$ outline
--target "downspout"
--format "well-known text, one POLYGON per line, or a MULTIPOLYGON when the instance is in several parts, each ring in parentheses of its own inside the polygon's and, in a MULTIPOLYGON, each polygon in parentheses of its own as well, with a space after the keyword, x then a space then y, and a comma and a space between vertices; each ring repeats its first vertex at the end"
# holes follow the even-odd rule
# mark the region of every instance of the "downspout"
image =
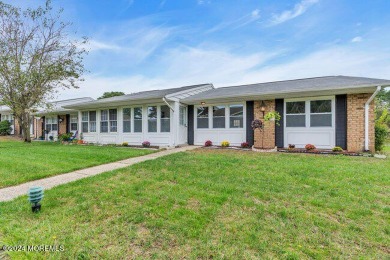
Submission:
POLYGON ((381 89, 381 86, 377 86, 377 88, 375 92, 372 95, 367 101, 365 104, 365 151, 369 151, 369 106, 373 99, 374 99, 381 89))
POLYGON ((165 97, 162 98, 164 102, 172 111, 173 113, 174 111, 174 110, 171 106, 167 101, 165 97))

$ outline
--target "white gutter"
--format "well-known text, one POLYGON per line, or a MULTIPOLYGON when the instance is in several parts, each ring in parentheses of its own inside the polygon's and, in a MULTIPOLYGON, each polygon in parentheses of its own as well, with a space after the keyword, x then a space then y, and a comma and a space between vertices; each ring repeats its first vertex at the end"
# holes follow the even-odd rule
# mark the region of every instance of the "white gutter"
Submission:
POLYGON ((365 104, 365 151, 369 151, 369 105, 379 92, 381 90, 381 86, 377 86, 377 88, 375 92, 372 95, 367 101, 365 104))
POLYGON ((172 111, 173 113, 174 111, 174 110, 171 106, 167 101, 165 97, 162 98, 163 100, 166 104, 172 111))

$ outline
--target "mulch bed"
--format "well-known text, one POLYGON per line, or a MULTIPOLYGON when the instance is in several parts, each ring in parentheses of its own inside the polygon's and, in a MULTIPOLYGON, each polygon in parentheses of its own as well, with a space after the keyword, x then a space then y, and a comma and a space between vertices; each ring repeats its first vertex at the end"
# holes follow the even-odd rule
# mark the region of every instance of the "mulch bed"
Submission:
POLYGON ((288 149, 284 148, 280 148, 279 147, 278 152, 289 153, 299 153, 314 154, 333 155, 337 155, 356 156, 364 156, 364 154, 360 153, 344 151, 342 152, 334 152, 331 150, 325 150, 327 149, 319 150, 308 150, 301 148, 288 149))

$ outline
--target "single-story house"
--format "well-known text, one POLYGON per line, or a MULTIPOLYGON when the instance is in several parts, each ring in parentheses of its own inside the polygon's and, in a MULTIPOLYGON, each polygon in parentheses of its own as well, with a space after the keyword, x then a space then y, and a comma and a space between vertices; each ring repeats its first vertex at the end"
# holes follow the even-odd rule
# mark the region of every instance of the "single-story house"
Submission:
POLYGON ((263 148, 286 147, 293 143, 298 148, 310 143, 321 149, 330 149, 337 145, 349 151, 374 151, 374 98, 382 87, 390 86, 390 80, 357 77, 337 76, 320 77, 216 88, 211 84, 205 84, 160 90, 147 91, 98 100, 87 98, 57 102, 57 110, 40 112, 36 123, 35 136, 41 136, 44 129, 47 134, 53 136, 66 132, 81 132, 85 141, 96 143, 114 143, 119 144, 126 142, 130 145, 139 145, 145 140, 156 146, 203 145, 206 139, 218 144, 225 140, 237 146, 244 142, 263 148), (278 125, 273 122, 268 123, 262 132, 252 129, 251 123, 255 119, 262 119, 269 111, 277 111, 282 116, 278 125))

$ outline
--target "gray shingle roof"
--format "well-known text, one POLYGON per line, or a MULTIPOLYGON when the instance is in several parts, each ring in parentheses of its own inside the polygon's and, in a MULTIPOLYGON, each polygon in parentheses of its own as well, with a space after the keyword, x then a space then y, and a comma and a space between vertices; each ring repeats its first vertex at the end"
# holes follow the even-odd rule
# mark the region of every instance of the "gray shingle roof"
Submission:
POLYGON ((347 89, 363 88, 379 86, 390 86, 390 80, 357 77, 341 76, 324 76, 326 77, 321 77, 300 79, 281 81, 236 86, 216 88, 212 90, 188 97, 183 100, 184 103, 192 103, 198 101, 215 100, 234 97, 241 97, 247 99, 254 96, 264 96, 279 95, 291 93, 326 91, 333 91, 347 89))
POLYGON ((171 94, 196 88, 203 86, 209 85, 211 84, 201 84, 197 85, 185 86, 184 87, 165 89, 159 90, 155 90, 139 92, 125 95, 108 98, 86 102, 72 106, 74 105, 69 106, 65 106, 65 108, 82 107, 97 106, 101 105, 114 103, 118 103, 126 101, 146 100, 153 99, 161 99, 166 96, 171 94))

